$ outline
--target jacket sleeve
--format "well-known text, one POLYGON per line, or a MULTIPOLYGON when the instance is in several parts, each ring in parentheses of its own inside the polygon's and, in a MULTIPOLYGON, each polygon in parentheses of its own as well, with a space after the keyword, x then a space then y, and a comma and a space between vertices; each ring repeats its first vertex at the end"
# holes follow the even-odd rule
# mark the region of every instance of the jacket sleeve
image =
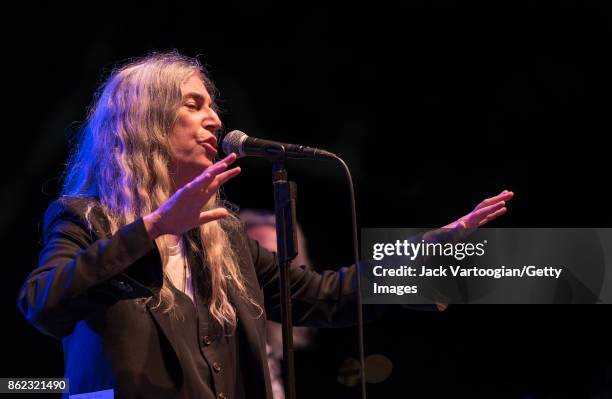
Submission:
MULTIPOLYGON (((319 273, 302 266, 291 266, 289 273, 290 288, 292 299, 292 316, 294 325, 300 325, 320 327, 339 327, 356 324, 357 320, 357 268, 353 265, 349 267, 343 267, 336 271, 326 271, 319 273)), ((266 312, 269 319, 281 322, 279 268, 276 254, 265 249, 256 240, 248 239, 248 243, 256 271, 258 280, 263 292, 266 312)), ((381 305, 363 305, 364 321, 371 321, 379 317, 385 308, 381 305)))
POLYGON ((90 227, 83 217, 81 209, 63 200, 57 200, 50 205, 46 212, 43 233, 43 248, 39 255, 39 266, 28 276, 18 296, 18 306, 29 322, 42 332, 57 338, 63 337, 71 333, 76 323, 100 307, 104 307, 124 298, 151 295, 150 290, 136 279, 129 276, 128 268, 156 248, 154 242, 148 235, 141 218, 121 228, 113 235, 107 238, 99 238, 90 227))

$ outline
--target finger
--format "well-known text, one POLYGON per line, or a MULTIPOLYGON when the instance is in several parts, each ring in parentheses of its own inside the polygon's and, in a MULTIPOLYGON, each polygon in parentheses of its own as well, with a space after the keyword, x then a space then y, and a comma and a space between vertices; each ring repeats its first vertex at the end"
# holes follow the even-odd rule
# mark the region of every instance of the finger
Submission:
POLYGON ((479 204, 474 210, 479 209, 493 204, 500 201, 507 201, 513 198, 514 193, 510 191, 504 190, 504 191, 496 196, 489 198, 486 199, 479 204))
POLYGON ((224 172, 217 175, 215 179, 207 186, 202 189, 201 192, 204 196, 206 200, 212 196, 220 187, 221 185, 225 183, 232 178, 238 175, 241 171, 240 167, 236 167, 224 172))
POLYGON ((229 216, 229 211, 224 208, 218 208, 207 211, 201 212, 199 218, 199 224, 201 225, 206 223, 224 218, 229 216))
POLYGON ((229 165, 230 164, 231 164, 237 159, 237 155, 236 153, 232 153, 230 154, 221 160, 216 163, 218 163, 223 162, 229 165))
POLYGON ((194 179, 190 185, 192 188, 200 190, 211 184, 214 180, 216 176, 226 170, 229 164, 230 164, 236 160, 236 156, 233 152, 222 160, 212 165, 204 170, 199 176, 194 179))
POLYGON ((507 208, 504 207, 493 213, 484 218, 479 224, 479 227, 489 222, 506 213, 507 212, 507 208))
POLYGON ((479 204, 475 209, 475 210, 480 209, 486 206, 488 206, 500 201, 507 201, 513 198, 514 194, 512 191, 509 191, 505 190, 496 196, 489 198, 486 199, 479 204))
POLYGON ((219 174, 216 179, 217 180, 218 180, 220 185, 224 184, 226 182, 232 178, 236 177, 237 175, 241 173, 241 169, 240 167, 236 167, 219 174))
POLYGON ((210 172, 217 173, 221 170, 225 169, 237 159, 236 157, 237 157, 235 153, 233 153, 218 161, 212 165, 207 168, 204 172, 208 171, 210 172))
POLYGON ((491 214, 504 207, 506 202, 501 201, 474 211, 469 215, 469 218, 477 222, 479 222, 486 217, 491 214))
POLYGON ((216 164, 208 168, 193 180, 187 185, 188 188, 198 192, 210 185, 214 180, 217 175, 222 172, 227 168, 227 164, 216 164))
POLYGON ((237 154, 233 153, 226 157, 210 166, 206 169, 203 173, 209 172, 214 174, 218 174, 224 170, 231 164, 236 160, 236 155, 237 154))

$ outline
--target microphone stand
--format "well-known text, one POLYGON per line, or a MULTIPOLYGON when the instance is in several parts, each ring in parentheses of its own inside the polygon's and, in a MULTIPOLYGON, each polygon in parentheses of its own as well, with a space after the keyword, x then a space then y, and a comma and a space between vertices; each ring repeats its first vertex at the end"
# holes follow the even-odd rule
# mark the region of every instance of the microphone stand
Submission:
POLYGON ((292 326, 291 299, 289 281, 289 271, 290 263, 297 255, 296 215, 295 217, 296 183, 288 181, 287 172, 285 168, 286 154, 284 146, 278 145, 279 151, 272 164, 272 181, 274 189, 274 196, 277 242, 277 254, 280 270, 280 290, 281 312, 283 347, 283 379, 286 399, 295 399, 296 395, 295 386, 295 379, 292 326))

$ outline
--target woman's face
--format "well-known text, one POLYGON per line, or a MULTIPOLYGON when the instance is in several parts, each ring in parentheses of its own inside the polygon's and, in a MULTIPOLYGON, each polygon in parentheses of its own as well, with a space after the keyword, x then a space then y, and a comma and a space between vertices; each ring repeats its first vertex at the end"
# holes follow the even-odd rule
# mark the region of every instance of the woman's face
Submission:
POLYGON ((211 107, 211 98, 202 80, 196 72, 181 85, 182 101, 176 119, 169 136, 172 155, 171 171, 176 185, 180 187, 193 179, 213 163, 213 159, 217 154, 217 140, 216 135, 222 124, 217 114, 211 107))

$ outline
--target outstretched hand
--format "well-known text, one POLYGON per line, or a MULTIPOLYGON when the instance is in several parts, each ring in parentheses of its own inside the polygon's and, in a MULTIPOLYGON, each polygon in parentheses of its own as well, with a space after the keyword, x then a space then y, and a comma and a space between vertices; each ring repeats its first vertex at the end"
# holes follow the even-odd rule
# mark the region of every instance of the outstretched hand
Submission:
POLYGON ((467 230, 471 230, 480 227, 502 215, 507 212, 506 203, 513 198, 514 194, 512 191, 505 190, 493 197, 485 199, 475 207, 473 211, 453 222, 443 227, 452 229, 460 227, 467 230))
MULTIPOLYGON (((485 199, 475 207, 473 211, 453 222, 443 227, 450 229, 460 228, 469 234, 469 231, 478 228, 504 214, 507 210, 506 203, 513 198, 514 194, 512 191, 505 190, 493 197, 485 199)), ((448 307, 448 303, 436 302, 435 304, 438 311, 443 311, 448 307)))
POLYGON ((228 166, 236 160, 236 154, 232 153, 222 160, 205 169, 199 176, 178 190, 156 210, 143 218, 147 231, 152 238, 167 234, 180 235, 200 225, 229 216, 228 211, 224 208, 217 208, 206 211, 201 211, 205 204, 214 196, 221 185, 239 174, 241 170, 237 167, 227 170, 228 166))

